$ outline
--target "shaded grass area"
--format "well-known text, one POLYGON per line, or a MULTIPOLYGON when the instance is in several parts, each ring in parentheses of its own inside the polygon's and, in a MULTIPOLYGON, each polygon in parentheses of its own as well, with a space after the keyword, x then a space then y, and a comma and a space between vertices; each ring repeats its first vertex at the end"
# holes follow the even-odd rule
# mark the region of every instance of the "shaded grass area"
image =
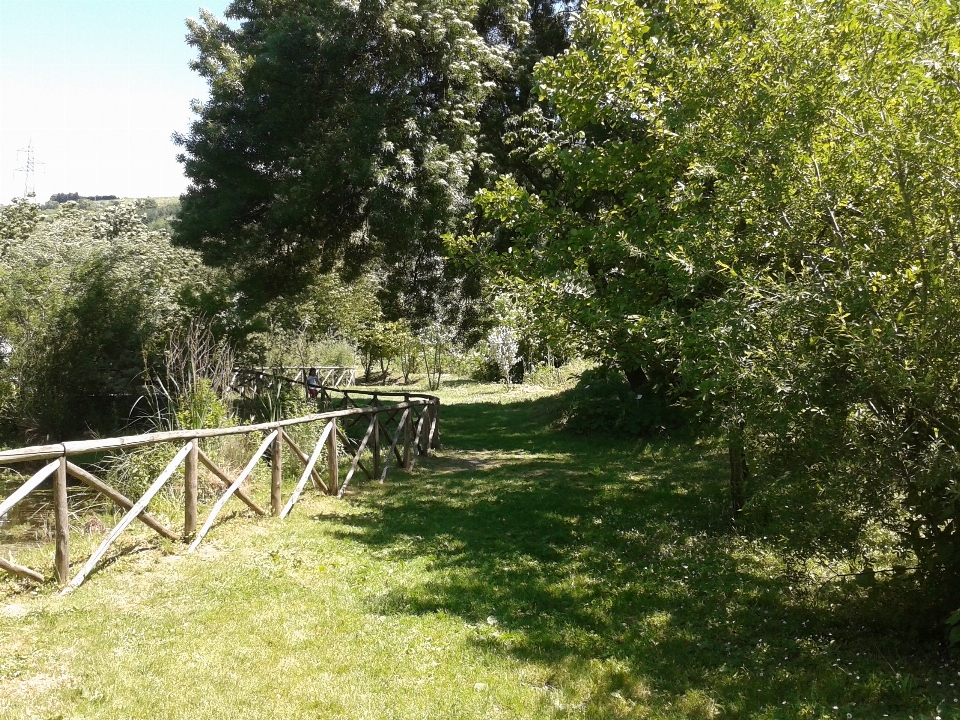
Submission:
POLYGON ((495 393, 488 400, 444 407, 443 428, 451 446, 416 483, 368 495, 364 500, 372 511, 348 523, 370 546, 397 558, 430 557, 431 574, 415 587, 398 588, 377 602, 378 610, 397 614, 449 612, 476 624, 489 616, 497 621, 482 644, 509 657, 552 667, 542 686, 555 693, 555 710, 560 716, 795 717, 957 717, 958 669, 940 645, 892 634, 882 615, 890 595, 868 595, 853 583, 838 586, 797 576, 776 547, 759 538, 737 537, 725 523, 725 457, 709 443, 665 438, 651 441, 575 437, 550 428, 558 400, 552 397, 506 404, 495 393))
POLYGON ((796 575, 772 543, 733 535, 725 522, 724 457, 709 441, 665 438, 651 441, 577 437, 551 428, 559 398, 527 389, 464 384, 445 391, 441 422, 444 449, 408 475, 393 470, 386 485, 361 485, 345 502, 311 495, 285 523, 235 512, 194 556, 181 557, 173 544, 158 546, 134 534, 125 553, 72 596, 58 599, 48 587, 31 596, 8 585, 0 620, 0 717, 76 717, 655 718, 957 718, 959 670, 939 645, 899 636, 877 618, 890 596, 870 596, 853 584, 838 586, 796 575))

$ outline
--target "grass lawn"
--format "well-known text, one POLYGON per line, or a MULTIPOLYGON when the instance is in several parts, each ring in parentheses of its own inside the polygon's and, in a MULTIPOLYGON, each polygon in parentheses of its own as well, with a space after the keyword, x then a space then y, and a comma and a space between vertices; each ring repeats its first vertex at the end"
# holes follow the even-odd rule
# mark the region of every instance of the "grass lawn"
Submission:
POLYGON ((393 470, 386 485, 362 484, 344 501, 309 494, 286 521, 249 517, 237 500, 234 514, 216 526, 195 556, 132 531, 124 550, 74 594, 60 598, 50 586, 32 592, 10 580, 0 589, 0 718, 883 718, 960 718, 960 666, 938 642, 910 640, 876 619, 885 602, 852 583, 839 585, 796 573, 771 541, 732 534, 725 520, 724 453, 706 440, 633 441, 572 435, 550 427, 558 399, 545 391, 466 384, 445 389, 441 419, 444 449, 407 474, 393 470))

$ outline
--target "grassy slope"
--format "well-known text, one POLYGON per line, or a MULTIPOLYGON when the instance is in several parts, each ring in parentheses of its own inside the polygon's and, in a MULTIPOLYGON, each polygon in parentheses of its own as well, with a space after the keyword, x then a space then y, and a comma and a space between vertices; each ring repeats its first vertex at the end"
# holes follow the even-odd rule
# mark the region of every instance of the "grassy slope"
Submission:
POLYGON ((445 448, 410 475, 395 472, 385 486, 366 485, 345 502, 310 495, 285 522, 236 516, 218 526, 196 556, 184 557, 133 537, 127 551, 70 597, 8 592, 0 619, 0 718, 36 717, 605 718, 957 717, 958 671, 932 653, 908 654, 889 637, 862 629, 854 613, 834 611, 837 594, 788 575, 774 548, 729 534, 723 521, 723 458, 707 444, 579 438, 548 428, 555 400, 519 389, 467 386, 446 391, 442 420, 445 448))

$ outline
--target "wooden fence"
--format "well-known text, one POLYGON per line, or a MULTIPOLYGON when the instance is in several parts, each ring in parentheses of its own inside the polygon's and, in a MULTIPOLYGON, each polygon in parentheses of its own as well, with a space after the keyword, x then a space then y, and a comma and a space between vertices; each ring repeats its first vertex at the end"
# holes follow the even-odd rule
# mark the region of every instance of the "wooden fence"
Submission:
POLYGON ((314 368, 299 366, 273 368, 263 367, 235 368, 229 386, 243 398, 252 397, 265 392, 274 393, 281 384, 291 389, 298 387, 307 393, 307 376, 310 369, 316 369, 318 382, 322 386, 352 386, 356 381, 355 367, 341 366, 323 366, 314 368))
MULTIPOLYGON (((260 516, 269 514, 241 488, 268 450, 271 455, 270 514, 286 518, 311 479, 317 488, 341 498, 359 469, 370 480, 384 481, 393 458, 402 469, 413 469, 416 455, 428 455, 431 449, 439 447, 439 398, 415 393, 385 393, 322 387, 318 405, 323 412, 286 420, 238 427, 160 432, 133 436, 37 446, 0 451, 0 465, 42 461, 50 461, 0 503, 0 518, 52 476, 53 490, 55 553, 53 575, 67 593, 80 585, 95 568, 110 547, 134 520, 138 520, 165 538, 191 542, 186 552, 193 552, 208 533, 226 503, 234 495, 260 516), (86 469, 70 461, 71 457, 164 444, 185 443, 138 501, 131 500, 86 469), (67 487, 68 474, 127 511, 77 573, 70 577, 70 538, 67 487), (201 439, 251 434, 265 434, 259 447, 236 478, 225 471, 201 449, 201 439), (184 520, 181 534, 169 529, 147 512, 149 503, 182 466, 184 474, 184 520), (198 530, 198 469, 203 464, 222 491, 198 530), (284 445, 303 467, 300 479, 284 505, 282 495, 282 452, 284 445), (301 449, 287 431, 291 426, 318 424, 317 440, 310 454, 301 449), (351 464, 340 482, 340 447, 351 464), (326 473, 315 468, 325 447, 327 451, 326 473), (351 429, 361 427, 367 424, 361 437, 351 429)), ((0 569, 40 582, 46 579, 42 573, 0 558, 0 569)))

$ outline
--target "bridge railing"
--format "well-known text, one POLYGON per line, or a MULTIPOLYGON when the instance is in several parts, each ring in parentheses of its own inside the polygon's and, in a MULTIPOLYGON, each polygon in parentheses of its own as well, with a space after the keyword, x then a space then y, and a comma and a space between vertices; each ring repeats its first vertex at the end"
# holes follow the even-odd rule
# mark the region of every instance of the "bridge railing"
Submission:
MULTIPOLYGON (((227 502, 235 496, 260 516, 269 514, 241 486, 252 480, 257 463, 270 452, 270 514, 282 518, 288 515, 312 478, 314 486, 329 494, 342 497, 358 470, 372 480, 383 482, 394 458, 401 469, 412 470, 416 455, 428 455, 431 449, 439 447, 439 399, 430 395, 411 393, 374 393, 323 386, 318 405, 325 411, 292 419, 228 428, 166 431, 131 436, 43 445, 0 451, 0 466, 29 462, 48 461, 0 504, 0 518, 52 477, 53 489, 55 555, 53 575, 67 593, 85 580, 124 530, 136 519, 167 539, 190 542, 186 552, 195 552, 227 502), (130 450, 139 447, 178 443, 179 450, 139 499, 133 501, 90 471, 71 461, 78 456, 130 450), (70 535, 67 476, 71 476, 127 511, 75 575, 70 576, 70 535), (256 451, 238 475, 223 470, 201 447, 202 440, 252 434, 264 435, 256 451), (171 530, 146 511, 150 503, 183 465, 184 517, 182 532, 171 530), (220 493, 198 530, 198 478, 200 465, 204 465, 220 493), (282 494, 282 474, 284 445, 303 468, 298 481, 284 505, 282 494), (289 431, 294 426, 315 426, 315 443, 309 454, 299 447, 289 431), (351 464, 341 483, 340 479, 340 448, 351 464), (325 473, 316 467, 325 448, 327 456, 325 473), (350 430, 366 422, 366 430, 359 439, 350 430)), ((0 557, 0 569, 40 582, 46 579, 42 573, 0 557)))

